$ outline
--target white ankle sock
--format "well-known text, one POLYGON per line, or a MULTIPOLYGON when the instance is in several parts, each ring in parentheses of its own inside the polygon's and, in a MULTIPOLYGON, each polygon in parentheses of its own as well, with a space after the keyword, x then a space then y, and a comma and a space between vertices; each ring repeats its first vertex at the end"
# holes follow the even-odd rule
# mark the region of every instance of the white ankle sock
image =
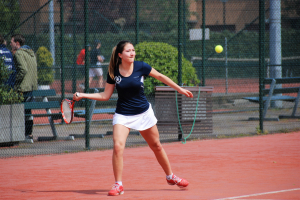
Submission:
POLYGON ((117 181, 114 183, 118 183, 121 187, 122 185, 122 181, 117 181))
POLYGON ((173 173, 171 175, 167 175, 166 177, 168 180, 172 179, 173 173))

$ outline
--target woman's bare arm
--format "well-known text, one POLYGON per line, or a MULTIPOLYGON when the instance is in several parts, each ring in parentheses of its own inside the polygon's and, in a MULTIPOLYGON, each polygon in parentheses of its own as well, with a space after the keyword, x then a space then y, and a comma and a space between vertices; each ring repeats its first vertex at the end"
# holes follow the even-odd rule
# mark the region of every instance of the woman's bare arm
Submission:
POLYGON ((181 94, 182 94, 188 97, 193 98, 193 93, 188 90, 185 89, 177 85, 176 83, 166 76, 160 73, 156 70, 153 67, 149 75, 153 77, 162 82, 171 87, 177 91, 181 94))
POLYGON ((77 92, 73 94, 73 100, 78 101, 83 98, 94 100, 101 101, 105 101, 109 100, 114 91, 115 85, 113 84, 106 83, 104 92, 98 93, 79 93, 77 92), (78 95, 75 94, 77 93, 78 95))

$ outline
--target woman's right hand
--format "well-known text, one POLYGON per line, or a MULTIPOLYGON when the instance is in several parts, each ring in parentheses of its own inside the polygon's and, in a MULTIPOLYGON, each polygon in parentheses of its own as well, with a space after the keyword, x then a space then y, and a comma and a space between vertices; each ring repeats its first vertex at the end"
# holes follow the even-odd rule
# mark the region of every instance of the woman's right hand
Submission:
POLYGON ((82 95, 84 93, 75 92, 73 95, 73 100, 78 101, 83 98, 82 95))

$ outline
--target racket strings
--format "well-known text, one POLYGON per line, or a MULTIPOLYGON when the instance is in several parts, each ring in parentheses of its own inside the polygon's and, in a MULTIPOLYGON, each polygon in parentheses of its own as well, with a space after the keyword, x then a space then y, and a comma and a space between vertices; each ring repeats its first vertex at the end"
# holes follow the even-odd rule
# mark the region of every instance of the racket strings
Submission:
POLYGON ((63 101, 62 112, 63 110, 64 117, 67 122, 70 122, 72 119, 72 102, 68 101, 63 101))

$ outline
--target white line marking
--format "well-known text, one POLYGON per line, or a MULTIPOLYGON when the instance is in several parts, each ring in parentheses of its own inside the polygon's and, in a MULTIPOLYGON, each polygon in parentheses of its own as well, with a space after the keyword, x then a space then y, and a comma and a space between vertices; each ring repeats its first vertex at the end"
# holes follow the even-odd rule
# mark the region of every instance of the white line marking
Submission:
POLYGON ((273 194, 277 193, 288 192, 293 191, 300 190, 300 188, 294 188, 296 189, 292 189, 284 190, 276 191, 261 193, 254 194, 248 195, 239 196, 235 197, 230 197, 226 198, 216 199, 214 200, 226 200, 235 199, 247 197, 260 196, 260 195, 273 194))

